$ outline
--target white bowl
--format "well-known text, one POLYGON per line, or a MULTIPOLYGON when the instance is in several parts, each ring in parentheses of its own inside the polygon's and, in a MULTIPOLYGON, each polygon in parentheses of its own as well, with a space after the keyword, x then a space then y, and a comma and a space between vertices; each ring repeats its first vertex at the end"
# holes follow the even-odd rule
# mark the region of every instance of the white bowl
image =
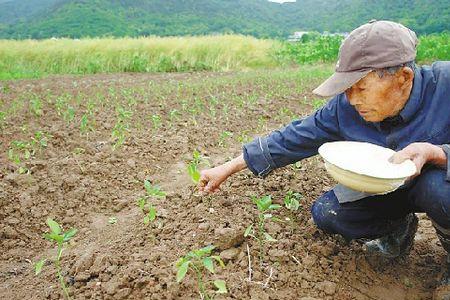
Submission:
POLYGON ((389 158, 396 152, 392 150, 371 143, 363 142, 343 141, 324 143, 319 149, 319 153, 325 161, 325 166, 330 175, 337 181, 343 185, 355 190, 375 194, 384 194, 395 190, 402 185, 408 178, 416 173, 416 169, 415 165, 411 160, 407 160, 400 164, 396 164, 389 162, 389 158))

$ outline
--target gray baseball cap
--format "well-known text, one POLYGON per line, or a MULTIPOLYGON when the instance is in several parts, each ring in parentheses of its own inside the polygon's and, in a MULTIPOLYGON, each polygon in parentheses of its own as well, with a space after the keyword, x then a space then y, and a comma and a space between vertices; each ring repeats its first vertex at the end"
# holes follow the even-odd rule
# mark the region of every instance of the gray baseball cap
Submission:
POLYGON ((373 70, 400 65, 414 60, 416 56, 416 48, 418 44, 418 40, 415 32, 398 23, 387 21, 383 21, 371 20, 371 21, 355 29, 345 38, 340 47, 338 59, 335 70, 335 73, 314 90, 313 93, 322 96, 327 97, 334 96, 343 92, 361 79, 373 70))

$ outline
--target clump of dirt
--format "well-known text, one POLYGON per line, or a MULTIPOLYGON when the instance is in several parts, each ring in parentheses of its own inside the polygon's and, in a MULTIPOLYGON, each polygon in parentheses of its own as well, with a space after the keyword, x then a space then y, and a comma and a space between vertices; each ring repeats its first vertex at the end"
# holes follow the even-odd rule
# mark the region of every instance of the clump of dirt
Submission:
MULTIPOLYGON (((155 75, 143 74, 126 74, 79 77, 55 77, 50 79, 6 82, 9 91, 1 94, 2 110, 9 113, 1 127, 0 237, 0 299, 62 299, 53 268, 47 264, 40 276, 35 276, 33 264, 40 258, 53 256, 56 250, 41 236, 47 229, 45 223, 47 216, 58 220, 65 228, 76 227, 79 231, 63 254, 63 273, 74 299, 198 299, 195 278, 190 273, 182 284, 176 283, 176 260, 191 250, 213 244, 217 246, 216 252, 226 263, 212 278, 226 280, 229 293, 215 299, 429 299, 436 284, 444 254, 439 245, 430 222, 424 215, 420 215, 420 226, 412 253, 404 259, 375 265, 364 257, 359 245, 322 233, 312 222, 310 212, 311 203, 334 184, 325 172, 321 161, 316 157, 302 161, 299 165, 279 169, 265 179, 257 178, 247 171, 233 176, 223 186, 221 191, 211 196, 191 195, 192 185, 186 174, 186 164, 196 148, 214 165, 225 162, 228 158, 240 154, 241 142, 258 134, 264 134, 285 124, 295 116, 304 116, 312 111, 307 91, 296 89, 295 77, 271 77, 270 73, 258 72, 249 74, 200 73, 155 75), (270 195, 279 205, 289 189, 303 195, 300 210, 293 220, 284 208, 275 213, 281 221, 268 223, 266 229, 278 242, 268 243, 264 261, 260 265, 257 242, 243 237, 244 230, 256 219, 257 211, 249 197, 270 195), (48 144, 22 163, 31 174, 19 174, 17 166, 6 157, 12 140, 30 140, 36 131, 49 133, 48 144), (142 223, 143 216, 135 201, 145 193, 143 186, 144 179, 157 184, 168 194, 164 197, 150 199, 158 213, 155 223, 147 226, 142 223), (118 105, 132 112, 125 143, 113 152, 111 133, 116 123, 118 105), (61 99, 67 99, 67 104, 75 109, 74 119, 68 122, 58 110, 61 99), (80 122, 87 113, 92 128, 86 133, 80 132, 80 122), (31 108, 33 99, 40 99, 42 111, 39 115, 31 108), (155 126, 156 115, 161 117, 161 124, 155 126), (225 130, 233 135, 222 135, 225 130), (108 222, 112 216, 117 222, 108 222)), ((318 78, 304 84, 311 87, 319 82, 318 78)))

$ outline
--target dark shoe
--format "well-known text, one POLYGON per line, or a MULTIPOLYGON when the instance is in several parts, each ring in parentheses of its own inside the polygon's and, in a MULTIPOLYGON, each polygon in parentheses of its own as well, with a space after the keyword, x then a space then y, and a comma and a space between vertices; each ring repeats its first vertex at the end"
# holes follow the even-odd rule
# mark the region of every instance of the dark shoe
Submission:
POLYGON ((436 300, 450 300, 450 253, 447 257, 446 263, 445 263, 443 272, 439 284, 435 290, 434 292, 433 299, 436 300))
POLYGON ((418 223, 418 219, 414 213, 409 213, 401 223, 399 227, 392 233, 377 239, 369 241, 364 243, 363 248, 368 255, 373 256, 378 256, 388 258, 394 258, 408 255, 412 248, 415 234, 417 229, 418 223))

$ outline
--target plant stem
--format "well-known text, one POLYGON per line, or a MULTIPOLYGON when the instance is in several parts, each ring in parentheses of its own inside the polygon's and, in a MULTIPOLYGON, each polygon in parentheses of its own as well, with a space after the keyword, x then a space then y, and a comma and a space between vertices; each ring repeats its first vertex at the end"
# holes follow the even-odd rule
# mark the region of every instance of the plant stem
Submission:
POLYGON ((59 244, 58 247, 57 253, 57 257, 55 261, 55 264, 57 272, 58 277, 60 282, 60 284, 63 290, 63 292, 66 298, 69 300, 71 299, 69 295, 68 290, 65 284, 64 277, 62 276, 60 262, 60 254, 62 251, 62 244, 59 244))
POLYGON ((199 268, 194 264, 191 265, 196 273, 197 277, 197 282, 199 291, 202 298, 204 297, 204 299, 209 300, 210 298, 208 294, 206 292, 203 282, 201 273, 199 268))
POLYGON ((258 226, 258 232, 259 252, 260 266, 262 270, 263 265, 264 255, 264 216, 261 212, 259 215, 258 226))

